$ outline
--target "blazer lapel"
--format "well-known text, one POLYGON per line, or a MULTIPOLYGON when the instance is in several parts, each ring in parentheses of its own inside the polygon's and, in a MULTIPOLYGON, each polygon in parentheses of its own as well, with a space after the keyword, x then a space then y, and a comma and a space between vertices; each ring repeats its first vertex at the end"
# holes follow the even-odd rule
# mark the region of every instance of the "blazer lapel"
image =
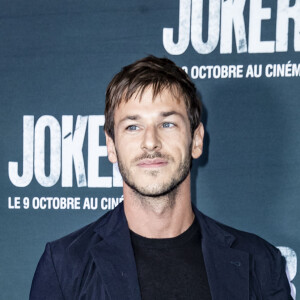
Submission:
POLYGON ((198 210, 194 209, 195 214, 200 225, 202 237, 202 248, 207 275, 213 300, 234 300, 249 299, 249 254, 245 252, 231 248, 232 245, 235 240, 235 237, 220 227, 216 222, 200 213, 198 210))
POLYGON ((95 230, 103 239, 90 250, 99 273, 106 287, 106 289, 111 299, 137 300, 141 299, 134 254, 131 244, 129 231, 122 204, 120 204, 112 214, 109 220, 104 224, 99 224, 95 230))

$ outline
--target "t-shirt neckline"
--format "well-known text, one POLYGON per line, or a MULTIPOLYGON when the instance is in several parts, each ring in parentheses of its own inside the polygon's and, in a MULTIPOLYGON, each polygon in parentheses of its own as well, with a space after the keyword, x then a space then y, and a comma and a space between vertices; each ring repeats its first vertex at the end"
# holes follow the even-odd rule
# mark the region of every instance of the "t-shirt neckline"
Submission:
POLYGON ((170 238, 147 238, 140 235, 136 233, 131 230, 130 231, 131 240, 134 246, 140 247, 155 248, 166 248, 177 247, 185 244, 189 241, 198 233, 200 234, 200 230, 199 225, 196 219, 196 217, 193 222, 189 228, 178 236, 170 238))

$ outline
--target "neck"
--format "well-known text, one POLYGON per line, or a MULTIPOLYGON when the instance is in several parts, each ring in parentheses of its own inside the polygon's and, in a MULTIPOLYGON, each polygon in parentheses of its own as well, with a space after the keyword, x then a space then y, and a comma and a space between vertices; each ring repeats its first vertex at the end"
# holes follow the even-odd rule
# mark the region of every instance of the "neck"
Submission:
POLYGON ((124 183, 124 208, 129 228, 136 233, 147 238, 169 238, 177 236, 189 228, 193 221, 194 215, 192 210, 190 190, 190 174, 188 177, 173 191, 166 195, 158 197, 145 197, 132 190, 129 186, 124 183))

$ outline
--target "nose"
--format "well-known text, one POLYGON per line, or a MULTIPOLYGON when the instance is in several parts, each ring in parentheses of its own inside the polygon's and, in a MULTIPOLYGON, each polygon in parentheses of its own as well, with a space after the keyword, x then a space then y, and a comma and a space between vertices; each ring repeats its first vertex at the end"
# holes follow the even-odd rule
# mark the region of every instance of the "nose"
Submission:
POLYGON ((151 152, 152 151, 157 151, 161 149, 161 141, 158 134, 157 129, 154 127, 152 126, 145 129, 143 139, 141 146, 142 150, 151 152))

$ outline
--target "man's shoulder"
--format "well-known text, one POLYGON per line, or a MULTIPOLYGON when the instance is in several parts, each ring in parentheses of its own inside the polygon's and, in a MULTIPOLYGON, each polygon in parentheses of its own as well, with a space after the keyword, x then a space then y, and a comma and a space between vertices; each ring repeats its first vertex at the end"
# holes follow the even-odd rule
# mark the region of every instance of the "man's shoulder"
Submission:
POLYGON ((253 254, 257 254, 261 253, 262 250, 273 251, 278 251, 276 247, 275 247, 269 242, 262 237, 256 234, 241 230, 219 223, 219 226, 221 226, 227 231, 234 235, 236 238, 232 246, 233 247, 238 249, 247 251, 253 254))
POLYGON ((257 286, 261 290, 265 298, 272 299, 276 292, 276 299, 291 299, 289 285, 285 271, 285 261, 280 252, 277 248, 264 239, 255 234, 240 230, 221 223, 211 218, 204 215, 200 211, 195 211, 199 222, 204 244, 207 250, 206 254, 212 258, 210 262, 221 258, 220 262, 230 258, 230 262, 239 266, 246 266, 251 276, 252 290, 256 290, 257 286))
MULTIPOLYGON (((33 280, 30 299, 40 299, 41 293, 51 295, 46 299, 63 299, 63 294, 70 296, 68 299, 77 299, 78 297, 74 296, 78 291, 78 287, 82 288, 84 283, 88 281, 90 276, 94 274, 95 262, 93 253, 102 242, 106 235, 113 233, 118 229, 117 224, 122 227, 124 223, 120 222, 122 215, 122 207, 114 209, 95 221, 57 240, 47 243, 45 250, 40 259, 33 280), (80 278, 79 283, 77 278, 80 278)), ((99 277, 97 281, 99 284, 99 277)))
POLYGON ((230 238, 232 242, 230 246, 235 249, 243 251, 255 256, 262 255, 272 255, 272 253, 276 253, 280 251, 269 242, 263 238, 256 234, 241 230, 224 224, 216 220, 201 213, 205 221, 211 228, 215 229, 215 228, 219 229, 218 233, 222 234, 226 240, 226 238, 230 238))
POLYGON ((69 255, 76 254, 77 257, 82 257, 94 246, 102 240, 102 236, 98 233, 103 229, 106 228, 107 224, 111 218, 113 214, 117 212, 113 210, 108 212, 99 218, 95 221, 71 233, 56 240, 52 241, 48 243, 51 249, 52 255, 69 255))

